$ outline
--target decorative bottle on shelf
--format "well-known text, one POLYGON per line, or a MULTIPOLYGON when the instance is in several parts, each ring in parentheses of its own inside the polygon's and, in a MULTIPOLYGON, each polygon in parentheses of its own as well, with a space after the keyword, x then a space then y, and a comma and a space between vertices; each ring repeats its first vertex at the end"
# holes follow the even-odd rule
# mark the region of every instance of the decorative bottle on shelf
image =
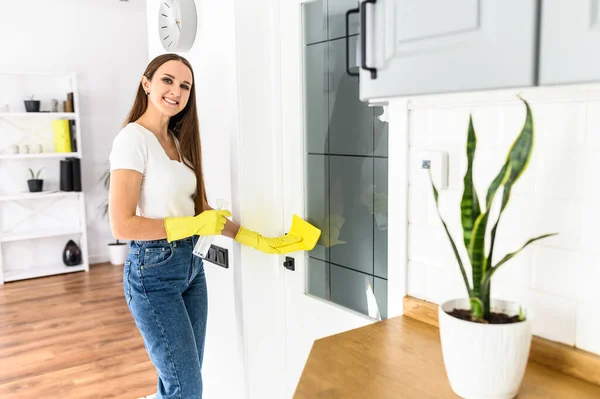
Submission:
POLYGON ((78 265, 82 263, 82 254, 81 250, 78 246, 73 240, 69 240, 64 249, 63 254, 63 263, 67 266, 74 266, 78 265))

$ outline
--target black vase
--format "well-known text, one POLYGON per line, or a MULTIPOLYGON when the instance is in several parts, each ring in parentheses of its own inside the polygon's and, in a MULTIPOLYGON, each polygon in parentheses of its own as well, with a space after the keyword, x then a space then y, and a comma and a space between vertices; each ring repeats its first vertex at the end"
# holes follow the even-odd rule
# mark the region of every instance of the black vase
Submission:
POLYGON ((74 266, 78 265, 82 263, 82 254, 81 250, 73 240, 69 240, 64 249, 63 254, 63 263, 67 266, 74 266))
POLYGON ((31 179, 27 181, 30 192, 41 192, 43 188, 43 179, 31 179))
POLYGON ((39 112, 40 110, 40 101, 38 100, 24 100, 25 106, 27 112, 39 112))

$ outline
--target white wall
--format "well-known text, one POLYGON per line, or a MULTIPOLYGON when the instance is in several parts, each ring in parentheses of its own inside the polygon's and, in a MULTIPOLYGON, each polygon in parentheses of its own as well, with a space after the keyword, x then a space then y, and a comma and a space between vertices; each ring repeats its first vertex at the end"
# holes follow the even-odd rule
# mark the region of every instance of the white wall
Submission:
MULTIPOLYGON (((280 0, 267 0, 252 3, 245 0, 195 0, 199 17, 197 38, 193 47, 183 55, 192 63, 195 74, 205 174, 209 202, 214 205, 217 198, 225 198, 232 204, 233 220, 268 236, 282 235, 285 224, 291 222, 283 217, 283 193, 277 188, 281 178, 281 152, 276 141, 281 140, 280 62, 278 50, 280 46, 278 16, 280 0)), ((278 399, 285 397, 285 283, 281 257, 263 254, 249 247, 242 247, 220 236, 215 243, 230 249, 230 269, 223 269, 206 262, 209 298, 209 314, 205 361, 203 371, 207 397, 278 399)), ((150 57, 163 53, 156 29, 158 0, 147 0, 150 57)))
POLYGON ((147 61, 148 54, 145 18, 145 3, 140 1, 59 0, 2 1, 2 22, 0 26, 0 35, 3 39, 0 54, 0 70, 24 72, 73 72, 78 75, 83 156, 82 165, 83 172, 82 183, 87 203, 88 238, 90 263, 108 260, 107 243, 113 239, 107 222, 98 211, 98 207, 108 194, 97 182, 106 167, 112 140, 119 130, 133 98, 138 80, 147 61))
MULTIPOLYGON (((196 0, 198 17, 197 34, 193 47, 181 55, 190 61, 194 70, 203 155, 204 174, 209 203, 214 207, 217 199, 222 198, 228 201, 236 219, 239 214, 239 199, 236 194, 235 174, 237 162, 235 139, 237 132, 237 109, 238 103, 234 35, 234 0, 196 0)), ((209 303, 207 335, 203 368, 204 392, 206 397, 225 398, 244 398, 246 386, 241 289, 241 267, 239 247, 226 237, 216 237, 214 244, 229 249, 229 269, 225 269, 206 262, 205 267, 208 287, 209 303)), ((150 58, 166 52, 161 46, 157 25, 160 0, 146 0, 148 36, 147 40, 150 58)))
MULTIPOLYGON (((551 88, 519 91, 532 105, 535 128, 535 141, 532 159, 528 168, 515 187, 499 229, 495 259, 519 248, 528 239, 547 232, 560 232, 559 236, 537 242, 502 267, 492 281, 492 296, 522 301, 532 307, 534 314, 533 334, 600 354, 600 289, 600 247, 597 243, 600 220, 600 192, 595 161, 600 155, 600 92, 598 87, 584 86, 576 88, 551 88)), ((509 147, 521 129, 525 116, 525 108, 516 98, 516 92, 507 91, 476 94, 426 97, 410 101, 410 132, 409 251, 408 294, 437 303, 451 298, 465 296, 465 291, 455 259, 436 212, 428 181, 419 169, 419 151, 431 148, 449 152, 449 189, 440 193, 441 210, 457 243, 462 243, 459 206, 462 192, 462 180, 466 166, 465 147, 469 114, 472 113, 478 140, 475 161, 474 180, 480 199, 502 165, 509 147)))

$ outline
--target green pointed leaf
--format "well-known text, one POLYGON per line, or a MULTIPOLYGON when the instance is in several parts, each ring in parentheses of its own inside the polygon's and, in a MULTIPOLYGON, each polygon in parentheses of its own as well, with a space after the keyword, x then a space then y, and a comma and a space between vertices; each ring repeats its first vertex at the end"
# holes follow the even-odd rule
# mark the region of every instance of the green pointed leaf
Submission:
POLYGON ((471 312, 472 318, 476 320, 480 320, 483 319, 484 315, 484 305, 480 298, 476 297, 471 297, 470 300, 471 312))
POLYGON ((508 254, 497 264, 490 269, 485 278, 484 282, 484 286, 489 287, 489 284, 493 275, 499 268, 501 266, 511 259, 519 253, 529 245, 534 242, 545 238, 557 235, 559 233, 548 233, 550 234, 545 234, 531 239, 526 242, 521 248, 514 252, 508 254))
POLYGON ((512 145, 508 156, 507 161, 511 163, 511 173, 509 181, 513 186, 526 169, 530 160, 534 141, 534 127, 531 109, 527 101, 522 100, 526 107, 526 120, 521 132, 512 145))
POLYGON ((479 202, 473 182, 473 163, 477 141, 473 123, 472 116, 470 116, 469 121, 467 144, 467 162, 468 160, 467 170, 464 177, 464 187, 463 196, 461 202, 461 215, 465 248, 469 248, 470 243, 475 222, 481 213, 479 202))
POLYGON ((519 321, 523 321, 525 318, 522 307, 520 306, 519 308, 519 312, 518 317, 519 321))
POLYGON ((512 188, 516 182, 526 169, 531 158, 534 140, 534 127, 533 118, 530 106, 526 101, 522 99, 526 107, 526 120, 520 133, 513 143, 509 152, 505 165, 509 165, 511 169, 509 179, 505 182, 501 208, 498 217, 491 231, 490 251, 488 257, 484 270, 489 269, 492 262, 495 243, 496 233, 501 216, 509 201, 512 188))
POLYGON ((431 177, 431 171, 429 171, 429 176, 432 188, 436 206, 437 213, 442 223, 448 237, 450 241, 453 251, 459 265, 460 269, 469 297, 472 297, 472 291, 468 281, 467 275, 462 261, 457 249, 456 245, 442 216, 439 210, 439 206, 438 201, 439 194, 431 177))
POLYGON ((504 185, 501 208, 497 219, 491 231, 490 236, 490 248, 488 256, 486 259, 483 273, 485 274, 487 270, 489 270, 491 266, 495 245, 496 234, 500 219, 501 215, 509 200, 512 187, 511 182, 506 182, 504 185))
POLYGON ((508 179, 509 175, 507 175, 507 170, 509 166, 510 168, 510 164, 507 160, 498 174, 491 184, 488 190, 486 198, 486 209, 490 208, 491 202, 496 192, 501 185, 508 179))
POLYGON ((468 250, 472 265, 473 285, 473 289, 474 295, 479 296, 481 292, 480 289, 483 277, 485 274, 484 268, 485 264, 485 237, 491 204, 499 187, 503 185, 510 176, 511 164, 505 164, 500 173, 504 172, 504 175, 499 174, 500 178, 496 178, 488 190, 488 199, 485 212, 480 215, 476 221, 468 250))

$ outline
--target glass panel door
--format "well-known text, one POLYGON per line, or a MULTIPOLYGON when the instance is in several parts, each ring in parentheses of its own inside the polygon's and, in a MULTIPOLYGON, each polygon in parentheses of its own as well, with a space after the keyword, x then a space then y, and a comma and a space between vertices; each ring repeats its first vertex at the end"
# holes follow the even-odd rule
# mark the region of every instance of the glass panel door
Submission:
POLYGON ((359 100, 359 79, 346 72, 346 40, 349 41, 350 55, 348 60, 352 69, 357 70, 356 65, 359 38, 357 26, 358 16, 352 15, 350 37, 345 38, 345 10, 356 7, 357 1, 337 0, 323 0, 303 4, 304 54, 304 95, 306 183, 306 214, 309 221, 319 227, 323 233, 318 245, 308 253, 307 272, 307 293, 372 317, 376 317, 368 301, 369 290, 374 295, 382 318, 387 316, 387 213, 388 175, 387 124, 379 119, 382 113, 382 107, 372 107, 359 100))

